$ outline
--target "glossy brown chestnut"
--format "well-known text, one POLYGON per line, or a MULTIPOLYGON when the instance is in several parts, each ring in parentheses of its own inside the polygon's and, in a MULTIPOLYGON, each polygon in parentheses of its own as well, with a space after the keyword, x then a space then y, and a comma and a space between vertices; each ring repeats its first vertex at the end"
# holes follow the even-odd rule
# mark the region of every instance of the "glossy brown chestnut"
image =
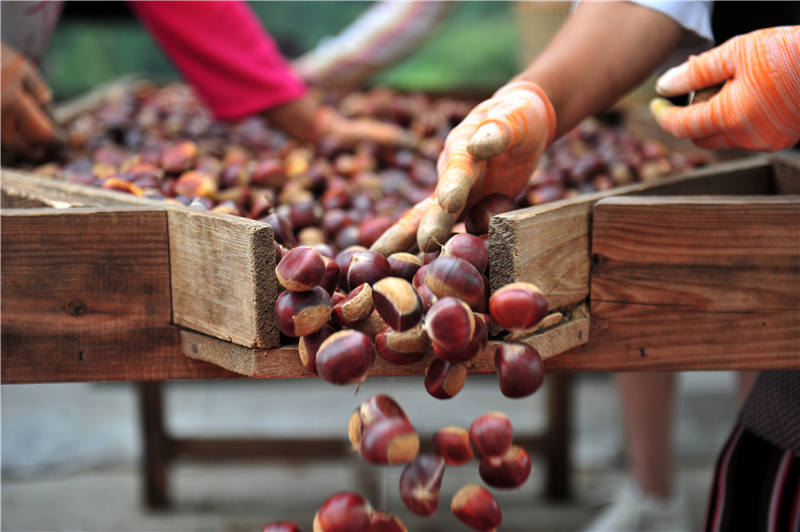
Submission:
POLYGON ((489 310, 492 318, 497 325, 508 330, 522 330, 534 327, 547 313, 548 307, 547 302, 541 290, 533 283, 517 282, 502 287, 493 293, 489 301, 489 310))
POLYGON ((454 235, 445 244, 442 250, 442 256, 451 256, 460 258, 465 260, 474 266, 480 273, 484 273, 488 262, 488 255, 482 239, 477 236, 469 234, 463 233, 454 235))
POLYGON ((366 219, 359 224, 358 231, 358 244, 368 247, 372 245, 392 224, 392 220, 387 217, 381 216, 376 217, 371 217, 366 219))
POLYGON ((370 519, 370 527, 369 532, 409 532, 400 519, 396 515, 389 513, 380 511, 372 512, 370 519))
POLYGON ((168 173, 181 173, 193 167, 197 156, 197 147, 195 143, 190 141, 183 141, 168 148, 162 153, 160 164, 162 169, 168 173))
POLYGON ((384 256, 374 251, 367 250, 355 253, 350 261, 347 271, 347 280, 348 286, 353 287, 365 282, 371 285, 384 278, 389 276, 391 272, 389 264, 384 256))
POLYGON ((276 268, 276 276, 279 283, 288 290, 297 292, 308 291, 320 284, 326 269, 325 263, 321 255, 311 247, 301 246, 290 250, 280 261, 276 268))
POLYGON ((480 353, 486 346, 488 342, 488 332, 487 321, 482 318, 483 314, 477 312, 472 314, 475 316, 475 327, 473 335, 468 343, 454 350, 450 349, 446 349, 439 344, 433 344, 433 350, 435 354, 439 359, 452 363, 463 363, 469 361, 480 353))
POLYGON ((432 441, 435 453, 443 458, 446 464, 456 466, 463 465, 473 459, 473 453, 469 441, 469 434, 467 430, 461 427, 455 426, 446 426, 436 432, 433 437, 432 441))
POLYGON ((306 292, 299 292, 285 291, 278 296, 275 306, 276 321, 280 331, 287 336, 299 337, 311 334, 321 329, 329 319, 332 310, 330 298, 325 290, 320 287, 315 287, 311 290, 306 292))
POLYGON ((361 430, 360 453, 363 459, 371 463, 390 465, 407 463, 413 460, 417 455, 420 443, 418 435, 409 421, 398 417, 382 419, 370 425, 362 424, 361 430))
POLYGON ((422 324, 419 324, 413 328, 400 332, 396 331, 389 327, 376 336, 375 341, 376 348, 378 355, 387 361, 393 364, 400 365, 410 364, 421 360, 429 351, 431 343, 422 324))
POLYGON ((137 196, 143 196, 144 192, 140 187, 128 181, 115 177, 109 177, 103 181, 101 188, 123 192, 137 196))
POLYGON ((465 524, 474 529, 487 532, 496 530, 502 522, 502 514, 499 506, 488 490, 476 484, 466 484, 453 497, 451 501, 451 509, 455 516, 465 524))
POLYGON ((465 221, 465 227, 468 233, 475 235, 479 235, 488 233, 491 218, 496 215, 516 209, 515 208, 514 200, 507 196, 499 194, 492 194, 482 199, 471 208, 465 221))
POLYGON ((317 375, 316 360, 316 356, 320 346, 329 336, 336 332, 334 328, 326 324, 318 331, 309 335, 300 338, 298 348, 300 360, 303 367, 315 375, 317 375))
POLYGON ((521 398, 529 396, 538 390, 544 380, 544 372, 540 355, 536 349, 526 343, 518 342, 502 342, 495 352, 494 364, 498 376, 500 389, 504 396, 511 398, 521 398))
POLYGON ((351 262, 356 253, 360 251, 366 251, 366 247, 355 245, 345 248, 336 255, 335 259, 339 267, 340 274, 339 281, 339 287, 343 290, 348 291, 347 277, 347 273, 351 262))
POLYGON ((425 284, 423 284, 415 288, 420 299, 422 306, 423 312, 425 313, 439 300, 428 288, 425 284))
POLYGON ((335 260, 322 255, 323 261, 325 265, 325 269, 322 278, 318 284, 330 294, 334 293, 338 285, 339 273, 340 275, 339 267, 335 260))
POLYGON ((339 492, 325 500, 315 515, 313 522, 313 532, 369 532, 370 524, 370 517, 373 512, 371 505, 360 495, 350 492, 339 492))
POLYGON ((482 415, 475 419, 471 426, 469 431, 470 441, 475 456, 481 459, 496 456, 501 456, 510 448, 513 435, 513 431, 511 423, 509 419, 504 413, 498 412, 492 412, 482 415))
POLYGON ((386 322, 382 319, 377 311, 373 309, 369 316, 362 320, 352 325, 352 328, 361 332, 373 339, 375 339, 387 326, 386 322))
POLYGON ((486 296, 486 288, 483 276, 472 264, 460 258, 451 256, 441 256, 429 264, 425 276, 425 284, 437 298, 454 297, 464 302, 472 308, 479 306, 486 296))
POLYGON ((319 376, 330 383, 338 385, 345 385, 363 380, 375 359, 375 350, 371 339, 360 331, 352 330, 344 330, 335 333, 323 341, 317 352, 316 363, 319 376))
POLYGON ((441 485, 445 468, 445 463, 442 457, 432 454, 422 454, 417 456, 415 460, 404 467, 399 480, 399 490, 400 496, 406 507, 413 513, 419 516, 425 517, 434 515, 438 507, 441 485))
POLYGON ((435 347, 437 346, 447 351, 456 351, 468 345, 474 336, 476 324, 473 312, 464 302, 452 297, 443 297, 431 306, 425 317, 425 324, 428 335, 435 347))
POLYGON ((322 208, 316 200, 312 199, 302 199, 291 204, 289 212, 289 218, 291 223, 295 230, 299 230, 313 226, 318 226, 322 220, 324 212, 322 208))
POLYGON ((466 374, 466 369, 463 364, 447 362, 438 357, 434 357, 430 362, 426 370, 424 384, 426 391, 435 398, 444 400, 449 399, 458 394, 465 384, 466 374))
MULTIPOLYGON (((410 282, 413 280, 417 272, 423 265, 421 259, 415 255, 409 253, 399 252, 388 256, 387 259, 391 269, 391 276, 400 277, 410 282)), ((416 282, 414 286, 416 287, 416 282)))
POLYGON ((532 466, 530 457, 526 451, 521 447, 516 445, 512 445, 507 452, 501 456, 485 458, 479 463, 479 473, 481 478, 490 486, 495 488, 508 489, 518 488, 526 481, 530 474, 532 466))
POLYGON ((336 304, 333 308, 333 314, 334 322, 342 326, 351 326, 369 316, 373 309, 373 289, 366 283, 362 283, 349 292, 346 297, 336 304))
POLYGON ((396 331, 404 331, 415 327, 420 321, 422 317, 422 305, 416 291, 409 281, 399 277, 386 277, 373 284, 373 297, 375 308, 387 324, 396 331))

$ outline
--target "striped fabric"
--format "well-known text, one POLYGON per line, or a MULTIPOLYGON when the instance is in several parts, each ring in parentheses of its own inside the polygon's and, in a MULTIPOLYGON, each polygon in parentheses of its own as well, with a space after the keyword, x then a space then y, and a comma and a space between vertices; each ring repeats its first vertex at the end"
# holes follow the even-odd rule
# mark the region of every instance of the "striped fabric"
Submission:
POLYGON ((698 146, 709 149, 742 148, 754 150, 775 151, 793 146, 800 140, 800 26, 783 26, 760 30, 736 37, 666 72, 658 81, 657 90, 663 96, 674 96, 723 84, 721 90, 708 101, 682 108, 674 106, 665 100, 656 98, 651 104, 651 110, 658 124, 668 132, 680 138, 691 138, 698 146))
POLYGON ((774 446, 738 423, 718 459, 708 504, 704 530, 708 532, 738 531, 767 532, 800 532, 800 457, 774 446))

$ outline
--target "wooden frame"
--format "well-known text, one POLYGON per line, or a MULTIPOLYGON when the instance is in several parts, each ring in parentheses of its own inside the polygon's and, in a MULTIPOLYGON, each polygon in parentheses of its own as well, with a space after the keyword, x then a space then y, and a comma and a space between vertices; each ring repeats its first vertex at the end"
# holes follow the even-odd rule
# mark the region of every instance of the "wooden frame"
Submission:
MULTIPOLYGON (((635 185, 495 216, 490 227, 490 281, 495 288, 513 280, 534 281, 548 296, 552 312, 537 329, 513 336, 538 347, 550 371, 800 367, 798 351, 800 301, 796 237, 799 198, 787 194, 800 191, 800 164, 792 158, 761 156, 725 163, 656 182, 635 185), (683 262, 661 256, 659 287, 684 271, 683 283, 691 283, 693 257, 711 228, 720 227, 727 238, 717 258, 719 268, 708 274, 716 280, 694 294, 695 301, 737 301, 737 306, 692 307, 665 314, 671 301, 652 299, 659 291, 630 281, 645 275, 661 247, 635 247, 635 237, 649 215, 673 221, 656 235, 672 245, 696 243, 682 255, 683 262), (719 294, 747 273, 759 273, 736 288, 740 295, 750 290, 749 308, 740 299, 719 294), (739 253, 755 257, 746 264, 724 254, 746 236, 756 234, 739 253), (753 288, 774 283, 786 286, 766 299, 753 297, 753 288), (695 341, 676 345, 676 334, 692 329, 695 341), (751 333, 750 342, 727 332, 731 326, 751 333), (626 252, 621 255, 615 242, 628 233, 626 252), (687 216, 697 210, 707 213, 693 221, 687 216), (740 321, 730 321, 732 311, 740 313, 740 321), (701 198, 710 194, 729 194, 725 197, 701 198)), ((266 224, 39 177, 16 171, 2 170, 3 207, 51 206, 53 210, 3 211, 3 255, 10 258, 26 241, 19 236, 31 230, 41 236, 28 244, 43 246, 39 258, 21 256, 3 261, 3 382, 66 380, 151 380, 242 375, 261 378, 309 377, 297 360, 296 346, 279 346, 272 312, 277 292, 271 230, 266 224), (168 362, 153 366, 144 358, 112 364, 108 339, 84 338, 84 360, 77 365, 75 353, 56 338, 86 330, 92 312, 78 320, 57 322, 78 327, 51 335, 27 326, 22 314, 37 312, 35 301, 21 301, 32 288, 12 289, 27 272, 43 277, 63 266, 56 253, 43 253, 50 243, 43 235, 66 220, 79 220, 73 246, 83 248, 81 233, 96 234, 99 246, 145 260, 159 254, 162 279, 149 317, 158 322, 157 334, 135 340, 145 351, 168 362), (120 221, 129 217, 159 235, 143 258, 137 231, 120 221), (116 225, 105 221, 119 213, 116 225)), ((422 374, 427 362, 397 367, 378 361, 371 375, 422 374)), ((492 373, 494 343, 468 365, 471 373, 492 373)), ((64 292, 51 291, 47 308, 68 309, 70 302, 64 292)), ((142 265, 131 263, 130 291, 140 290, 142 265)), ((134 332, 139 325, 132 313, 119 321, 134 332)), ((106 257, 87 249, 83 259, 90 262, 106 257)), ((96 265, 109 279, 118 273, 96 265)), ((72 291, 86 289, 78 281, 72 291)), ((63 272, 51 275, 73 279, 63 272)))

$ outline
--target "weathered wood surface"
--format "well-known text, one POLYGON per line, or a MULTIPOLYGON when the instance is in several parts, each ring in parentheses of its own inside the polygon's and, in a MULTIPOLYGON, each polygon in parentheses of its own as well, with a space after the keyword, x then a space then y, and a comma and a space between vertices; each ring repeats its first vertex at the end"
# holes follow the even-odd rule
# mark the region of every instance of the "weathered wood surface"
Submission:
POLYGON ((554 360, 554 369, 649 370, 660 369, 738 369, 800 368, 800 196, 776 196, 768 197, 720 197, 608 198, 594 207, 591 307, 592 323, 590 344, 554 360))
POLYGON ((247 346, 266 348, 279 346, 279 335, 274 318, 274 305, 277 295, 272 228, 267 224, 248 219, 196 210, 109 190, 84 186, 4 169, 2 175, 2 186, 5 200, 14 197, 59 206, 69 202, 73 205, 114 206, 139 205, 166 211, 168 220, 173 319, 175 324, 247 346))
MULTIPOLYGON (((246 376, 258 378, 293 378, 314 376, 300 364, 297 346, 287 346, 276 349, 266 350, 247 348, 184 329, 181 334, 183 352, 187 357, 211 363, 246 376)), ((535 346, 542 356, 546 367, 557 354, 570 349, 581 344, 588 335, 589 323, 588 309, 584 306, 574 309, 569 318, 550 328, 521 340, 535 346)), ((433 354, 419 362, 408 365, 392 365, 378 356, 374 365, 367 375, 372 376, 407 375, 423 375, 433 354)), ((469 373, 494 373, 494 354, 498 342, 490 342, 489 347, 466 365, 469 373)))
POLYGON ((538 285, 547 296, 550 308, 557 309, 583 301, 589 294, 591 214, 593 205, 605 197, 639 194, 654 195, 677 194, 774 194, 773 172, 769 156, 758 156, 747 160, 724 163, 651 183, 640 183, 603 192, 506 213, 493 217, 490 226, 490 277, 493 290, 514 281, 528 281, 538 285))
POLYGON ((165 211, 139 208, 78 208, 65 210, 43 209, 4 211, 2 215, 1 273, 2 277, 2 383, 116 380, 151 380, 231 376, 222 369, 188 360, 179 352, 177 328, 170 325, 169 260, 165 211))

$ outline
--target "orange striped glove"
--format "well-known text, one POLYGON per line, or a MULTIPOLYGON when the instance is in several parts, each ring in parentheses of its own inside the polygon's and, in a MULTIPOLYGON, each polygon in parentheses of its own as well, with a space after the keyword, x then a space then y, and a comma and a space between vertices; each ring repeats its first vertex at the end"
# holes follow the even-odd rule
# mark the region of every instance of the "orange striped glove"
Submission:
POLYGON ((708 101, 684 107, 677 107, 660 98, 651 101, 650 108, 655 119, 662 128, 680 138, 691 138, 696 145, 707 149, 742 148, 754 150, 775 151, 793 146, 800 140, 800 26, 784 26, 760 30, 733 38, 719 46, 667 71, 657 82, 657 91, 664 96, 674 96, 724 83, 722 89, 708 101))
POLYGON ((515 197, 528 181, 545 149, 553 139, 556 129, 555 110, 544 92, 537 84, 526 81, 513 81, 500 89, 489 99, 476 106, 459 125, 449 133, 437 165, 439 180, 434 194, 416 205, 376 241, 372 249, 384 254, 409 250, 416 241, 422 251, 434 250, 448 238, 452 228, 466 208, 488 195, 495 193, 515 197))

